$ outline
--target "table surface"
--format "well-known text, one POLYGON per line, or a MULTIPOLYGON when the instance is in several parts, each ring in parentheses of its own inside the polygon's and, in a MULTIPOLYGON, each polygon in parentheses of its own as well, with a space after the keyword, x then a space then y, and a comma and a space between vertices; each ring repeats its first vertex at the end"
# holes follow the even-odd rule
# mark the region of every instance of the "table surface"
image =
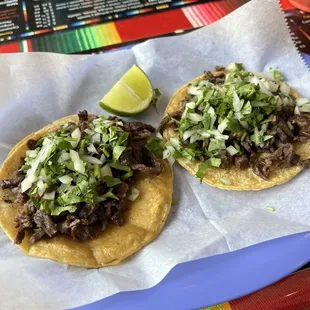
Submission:
MULTIPOLYGON (((0 4, 0 53, 25 52, 51 52, 71 54, 82 53, 100 53, 117 48, 127 48, 137 43, 149 38, 167 35, 178 35, 212 23, 246 3, 249 0, 237 0, 201 1, 197 0, 179 1, 168 1, 164 4, 159 4, 159 1, 134 1, 120 11, 112 9, 103 1, 91 8, 93 13, 88 16, 84 13, 90 8, 85 7, 75 12, 74 7, 61 1, 45 2, 40 3, 33 1, 17 1, 12 5, 0 4)), ((295 310, 310 309, 309 291, 306 289, 310 287, 310 263, 300 271, 258 292, 225 304, 209 307, 205 309, 280 309, 295 310), (294 298, 288 298, 293 293, 294 298)), ((297 47, 310 68, 310 15, 297 10, 286 0, 280 1, 297 47)))

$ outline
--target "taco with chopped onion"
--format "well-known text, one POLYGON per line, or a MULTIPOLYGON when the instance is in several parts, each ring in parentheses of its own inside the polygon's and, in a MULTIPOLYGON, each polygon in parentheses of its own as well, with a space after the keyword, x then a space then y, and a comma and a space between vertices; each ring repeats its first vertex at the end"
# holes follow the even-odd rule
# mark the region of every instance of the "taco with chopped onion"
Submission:
POLYGON ((60 119, 25 138, 12 149, 2 166, 0 172, 0 225, 10 239, 29 255, 42 258, 46 258, 73 265, 93 268, 116 264, 137 251, 154 239, 160 232, 170 211, 172 196, 172 169, 166 161, 160 160, 148 149, 148 142, 155 129, 151 126, 138 122, 126 122, 115 117, 93 116, 84 111, 78 114, 60 119))
POLYGON ((302 98, 286 83, 278 70, 271 70, 270 75, 249 72, 240 64, 232 63, 227 68, 217 67, 213 73, 208 72, 180 88, 171 99, 168 105, 163 119, 159 128, 164 137, 165 145, 157 137, 157 141, 164 149, 163 156, 171 161, 176 159, 183 167, 209 185, 223 189, 236 190, 259 190, 281 184, 290 180, 310 164, 310 104, 308 99, 302 98))

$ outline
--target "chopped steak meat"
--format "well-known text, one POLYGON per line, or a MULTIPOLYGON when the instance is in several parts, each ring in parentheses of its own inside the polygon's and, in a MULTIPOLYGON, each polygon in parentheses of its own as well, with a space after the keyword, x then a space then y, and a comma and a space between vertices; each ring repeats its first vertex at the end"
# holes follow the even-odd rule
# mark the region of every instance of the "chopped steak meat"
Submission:
POLYGON ((150 135, 148 132, 139 131, 137 132, 132 132, 132 133, 131 137, 132 141, 142 140, 146 140, 147 139, 151 136, 150 135))
POLYGON ((249 167, 249 160, 247 156, 246 155, 242 155, 240 156, 236 156, 235 159, 235 164, 237 168, 241 169, 245 169, 249 167))
POLYGON ((28 149, 32 150, 36 149, 36 145, 37 141, 33 139, 31 139, 27 141, 27 145, 28 149))
POLYGON ((34 214, 33 219, 35 223, 36 223, 38 227, 42 228, 46 234, 50 237, 51 237, 57 233, 57 225, 53 222, 52 218, 49 214, 42 210, 39 210, 34 214))
POLYGON ((115 195, 121 200, 122 200, 126 199, 128 191, 129 191, 129 185, 127 183, 123 182, 123 183, 117 185, 115 189, 115 195))
POLYGON ((226 168, 230 166, 233 162, 233 160, 232 156, 231 156, 226 152, 221 152, 220 156, 221 160, 221 166, 219 167, 224 168, 226 168))
POLYGON ((251 166, 253 170, 254 173, 264 179, 267 180, 268 177, 270 172, 270 166, 272 165, 272 161, 268 161, 263 159, 259 159, 253 162, 251 166))
POLYGON ((85 218, 85 219, 89 217, 99 206, 99 204, 88 204, 90 205, 85 205, 81 210, 79 213, 79 217, 81 218, 85 218))
POLYGON ((80 111, 78 114, 78 118, 79 120, 78 125, 80 130, 82 134, 83 137, 84 135, 84 131, 88 126, 88 113, 85 109, 84 111, 80 111))
POLYGON ((87 122, 88 120, 88 112, 85 110, 81 111, 78 113, 79 122, 87 122))
POLYGON ((24 177, 24 175, 16 175, 18 176, 12 179, 8 179, 0 180, 0 188, 5 189, 11 189, 17 187, 23 181, 24 177))
POLYGON ((153 126, 146 124, 145 124, 141 122, 127 122, 123 121, 123 126, 122 126, 125 131, 130 132, 135 132, 139 131, 146 130, 150 132, 155 132, 155 128, 153 126))
POLYGON ((24 238, 25 236, 25 228, 23 227, 19 227, 16 235, 14 241, 15 244, 20 244, 24 238))
POLYGON ((142 163, 137 163, 133 164, 130 166, 133 170, 137 170, 151 175, 158 175, 162 172, 163 168, 162 164, 156 156, 146 148, 142 148, 142 163))
POLYGON ((32 244, 33 244, 40 240, 45 234, 44 230, 40 230, 38 231, 33 234, 32 235, 29 240, 29 243, 32 244))
POLYGON ((96 235, 96 230, 90 226, 83 226, 79 224, 78 224, 71 229, 71 235, 74 240, 78 240, 85 241, 83 240, 93 239, 96 235))
POLYGON ((164 117, 161 121, 159 126, 158 129, 159 132, 162 133, 166 125, 170 124, 176 121, 174 120, 178 120, 177 121, 181 119, 183 112, 183 110, 178 110, 180 111, 175 111, 171 113, 170 113, 164 117))
POLYGON ((111 220, 113 223, 119 226, 122 226, 124 224, 124 220, 123 213, 122 211, 117 211, 113 216, 112 214, 111 220))

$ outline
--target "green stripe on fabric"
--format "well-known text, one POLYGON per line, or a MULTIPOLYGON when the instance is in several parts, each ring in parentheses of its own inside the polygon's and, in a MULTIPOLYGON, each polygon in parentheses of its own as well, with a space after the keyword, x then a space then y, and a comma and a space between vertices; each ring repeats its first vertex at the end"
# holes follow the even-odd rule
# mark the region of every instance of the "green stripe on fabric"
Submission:
POLYGON ((81 52, 83 49, 83 48, 80 38, 78 30, 76 30, 74 31, 75 39, 75 45, 78 46, 76 49, 77 52, 81 52))
POLYGON ((219 310, 223 310, 223 308, 219 305, 217 305, 217 307, 219 310))
POLYGON ((88 39, 89 44, 93 50, 95 47, 95 45, 91 34, 88 27, 85 27, 84 30, 86 35, 87 41, 88 39))
POLYGON ((65 38, 66 42, 68 42, 69 49, 70 53, 76 52, 79 51, 79 46, 77 40, 76 33, 77 32, 73 31, 69 33, 66 32, 65 34, 65 38))
POLYGON ((88 49, 92 49, 91 48, 89 44, 83 28, 81 28, 79 32, 80 36, 81 34, 83 46, 88 50, 88 49))
POLYGON ((21 40, 19 43, 19 48, 21 52, 24 52, 24 48, 21 40))
POLYGON ((94 27, 91 27, 89 28, 92 35, 92 37, 94 41, 96 48, 101 47, 101 46, 98 36, 97 38, 97 34, 96 31, 94 27))
POLYGON ((44 50, 48 52, 52 51, 52 48, 50 44, 50 37, 46 37, 42 38, 44 39, 46 49, 44 50))
POLYGON ((99 25, 97 25, 94 27, 94 31, 95 30, 97 35, 96 36, 99 41, 100 47, 105 46, 106 46, 106 41, 103 35, 102 34, 101 30, 99 25))
POLYGON ((68 53, 68 50, 67 45, 63 37, 63 33, 58 33, 56 36, 56 38, 61 48, 63 53, 68 53))

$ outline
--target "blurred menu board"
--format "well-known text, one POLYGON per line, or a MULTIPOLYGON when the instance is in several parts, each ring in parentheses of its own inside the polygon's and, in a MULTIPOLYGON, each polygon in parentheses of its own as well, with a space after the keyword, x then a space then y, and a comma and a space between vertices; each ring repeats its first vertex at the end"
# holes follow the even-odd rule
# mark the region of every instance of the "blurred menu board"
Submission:
POLYGON ((198 0, 177 1, 169 0, 49 0, 0 0, 0 41, 7 41, 41 34, 53 31, 93 24, 134 16, 138 14, 149 13, 160 10, 183 6, 183 5, 202 2, 198 0))

